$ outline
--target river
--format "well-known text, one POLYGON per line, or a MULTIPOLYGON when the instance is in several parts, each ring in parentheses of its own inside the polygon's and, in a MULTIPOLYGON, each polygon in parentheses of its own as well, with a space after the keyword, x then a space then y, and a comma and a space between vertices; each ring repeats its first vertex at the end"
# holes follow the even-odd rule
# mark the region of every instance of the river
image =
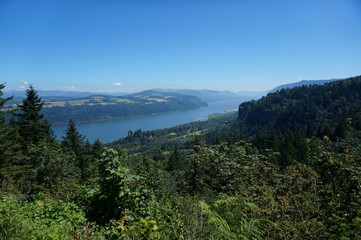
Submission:
MULTIPOLYGON (((97 139, 104 143, 107 143, 127 136, 128 131, 130 130, 134 131, 139 129, 146 130, 151 130, 167 128, 186 123, 197 121, 202 121, 207 120, 208 116, 213 113, 221 113, 229 110, 233 110, 238 108, 240 101, 224 101, 209 103, 207 107, 203 107, 193 110, 173 112, 154 115, 142 116, 113 120, 82 123, 76 123, 76 126, 79 132, 83 135, 91 142, 93 142, 97 139)), ((52 127, 57 139, 61 139, 68 124, 63 125, 56 125, 52 127)))

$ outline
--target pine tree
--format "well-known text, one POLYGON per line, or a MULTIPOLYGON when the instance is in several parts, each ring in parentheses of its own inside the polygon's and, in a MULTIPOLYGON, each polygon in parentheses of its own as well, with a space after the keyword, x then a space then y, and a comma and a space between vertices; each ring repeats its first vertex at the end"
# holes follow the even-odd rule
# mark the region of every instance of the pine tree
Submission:
POLYGON ((91 145, 88 141, 84 143, 85 136, 79 133, 74 122, 71 118, 68 122, 68 126, 64 133, 65 135, 61 143, 64 150, 74 155, 74 165, 77 166, 80 171, 80 177, 83 182, 91 176, 90 169, 90 164, 92 160, 92 149, 91 145))
POLYGON ((103 146, 100 140, 98 139, 95 141, 94 142, 92 148, 92 154, 95 159, 100 159, 103 147, 103 146))
MULTIPOLYGON (((3 108, 6 102, 12 99, 14 97, 2 98, 3 94, 2 89, 6 88, 5 87, 5 84, 0 84, 0 107, 3 108)), ((0 114, 0 123, 4 123, 4 114, 8 113, 4 111, 1 111, 0 114)))
POLYGON ((43 114, 41 112, 43 105, 43 103, 38 95, 32 84, 26 92, 26 97, 18 107, 18 111, 15 115, 15 125, 18 129, 20 136, 22 139, 23 148, 24 147, 30 144, 35 144, 44 139, 48 140, 52 139, 52 135, 51 126, 44 118, 43 114))
POLYGON ((84 143, 84 139, 85 137, 81 134, 78 131, 73 120, 71 118, 68 122, 68 126, 66 130, 64 132, 65 136, 63 137, 62 138, 62 145, 63 147, 71 150, 75 152, 73 153, 81 152, 83 149, 84 143))
POLYGON ((167 167, 166 170, 172 172, 170 171, 179 170, 183 167, 182 164, 181 156, 178 148, 175 148, 170 154, 168 161, 167 167))

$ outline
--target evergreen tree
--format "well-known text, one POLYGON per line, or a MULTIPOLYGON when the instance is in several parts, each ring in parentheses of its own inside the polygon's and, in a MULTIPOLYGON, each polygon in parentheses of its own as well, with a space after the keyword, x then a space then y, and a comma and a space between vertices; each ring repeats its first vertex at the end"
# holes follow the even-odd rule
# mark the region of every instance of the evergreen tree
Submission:
POLYGON ((172 172, 170 171, 178 170, 182 169, 182 161, 180 153, 178 148, 176 147, 170 154, 168 161, 167 167, 166 170, 172 172))
POLYGON ((45 120, 43 115, 41 112, 43 105, 43 103, 32 85, 31 84, 29 88, 26 92, 26 97, 18 107, 18 111, 15 115, 15 125, 18 129, 22 142, 24 148, 30 144, 35 144, 45 139, 48 140, 53 139, 51 128, 51 125, 45 120))
MULTIPOLYGON (((3 94, 2 89, 6 88, 5 87, 5 84, 0 84, 0 107, 3 108, 6 102, 12 99, 14 97, 2 98, 3 94)), ((4 123, 4 114, 6 114, 6 112, 1 111, 0 114, 0 123, 4 123)))
POLYGON ((92 154, 95 159, 100 159, 103 147, 101 142, 98 138, 96 141, 95 140, 92 146, 92 154))
POLYGON ((68 123, 68 127, 67 128, 64 132, 65 136, 64 135, 62 142, 62 146, 65 148, 70 149, 75 152, 73 153, 81 152, 83 149, 84 143, 84 139, 85 137, 81 134, 80 134, 76 128, 74 121, 71 118, 68 123))
POLYGON ((74 164, 79 168, 81 175, 81 179, 83 180, 87 177, 88 173, 87 169, 88 169, 91 158, 92 150, 89 142, 87 142, 88 147, 84 142, 85 136, 79 133, 74 122, 71 118, 68 123, 68 127, 67 128, 64 132, 65 135, 61 143, 65 151, 67 151, 74 156, 74 164))
POLYGON ((7 101, 11 100, 13 97, 2 98, 3 94, 2 90, 5 86, 5 84, 0 84, 0 177, 3 178, 7 176, 13 175, 17 173, 20 169, 15 165, 19 165, 22 156, 21 155, 20 146, 18 142, 19 140, 19 135, 15 129, 6 124, 4 115, 10 113, 9 111, 3 111, 2 109, 7 101))

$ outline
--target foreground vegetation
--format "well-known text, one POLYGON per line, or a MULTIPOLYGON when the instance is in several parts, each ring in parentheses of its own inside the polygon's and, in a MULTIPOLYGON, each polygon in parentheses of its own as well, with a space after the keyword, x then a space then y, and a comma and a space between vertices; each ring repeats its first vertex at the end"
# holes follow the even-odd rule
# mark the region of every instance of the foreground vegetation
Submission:
MULTIPOLYGON (((41 113, 43 104, 33 88, 29 89, 26 97, 14 113, 11 122, 5 122, 4 116, 0 120, 0 174, 1 178, 0 203, 0 239, 361 239, 361 138, 359 125, 361 109, 357 107, 361 100, 356 90, 354 94, 336 84, 287 90, 270 94, 259 101, 242 104, 243 110, 237 121, 229 122, 233 115, 216 118, 213 122, 195 123, 168 130, 135 133, 130 137, 113 143, 106 148, 98 141, 89 144, 78 132, 74 123, 71 119, 61 142, 55 141, 50 126, 41 113), (296 93, 307 96, 311 91, 328 91, 330 100, 317 109, 322 112, 329 111, 315 127, 321 131, 308 131, 312 118, 302 114, 299 104, 305 104, 301 97, 294 99, 296 93), (270 101, 272 109, 266 110, 269 122, 251 122, 250 117, 262 113, 264 104, 270 101), (353 95, 353 102, 345 101, 335 112, 332 107, 341 95, 353 95), (291 118, 292 112, 285 113, 284 102, 297 109, 297 119, 291 118), (280 119, 281 114, 283 123, 279 127, 273 119, 280 119), (163 145, 150 145, 158 139, 163 145), (334 97, 334 90, 343 92, 334 97), (145 152, 145 146, 152 148, 145 152), (193 130, 185 127, 193 125, 193 130)), ((361 78, 354 78, 341 83, 355 89, 361 85, 361 78)), ((0 108, 10 99, 0 98, 0 108)), ((321 106, 312 100, 306 104, 321 106)))

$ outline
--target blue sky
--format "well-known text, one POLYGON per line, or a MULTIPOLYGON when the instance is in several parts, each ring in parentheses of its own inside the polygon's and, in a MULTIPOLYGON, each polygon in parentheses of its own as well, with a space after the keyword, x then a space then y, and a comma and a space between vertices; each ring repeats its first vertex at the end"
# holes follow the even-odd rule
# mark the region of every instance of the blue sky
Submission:
POLYGON ((180 88, 243 91, 263 91, 285 83, 295 82, 304 79, 314 80, 319 79, 344 78, 361 74, 361 0, 355 0, 201 0, 43 0, 0 0, 0 82, 6 82, 6 89, 19 90, 32 83, 36 89, 49 90, 63 90, 123 92, 136 91, 153 88, 180 88))

